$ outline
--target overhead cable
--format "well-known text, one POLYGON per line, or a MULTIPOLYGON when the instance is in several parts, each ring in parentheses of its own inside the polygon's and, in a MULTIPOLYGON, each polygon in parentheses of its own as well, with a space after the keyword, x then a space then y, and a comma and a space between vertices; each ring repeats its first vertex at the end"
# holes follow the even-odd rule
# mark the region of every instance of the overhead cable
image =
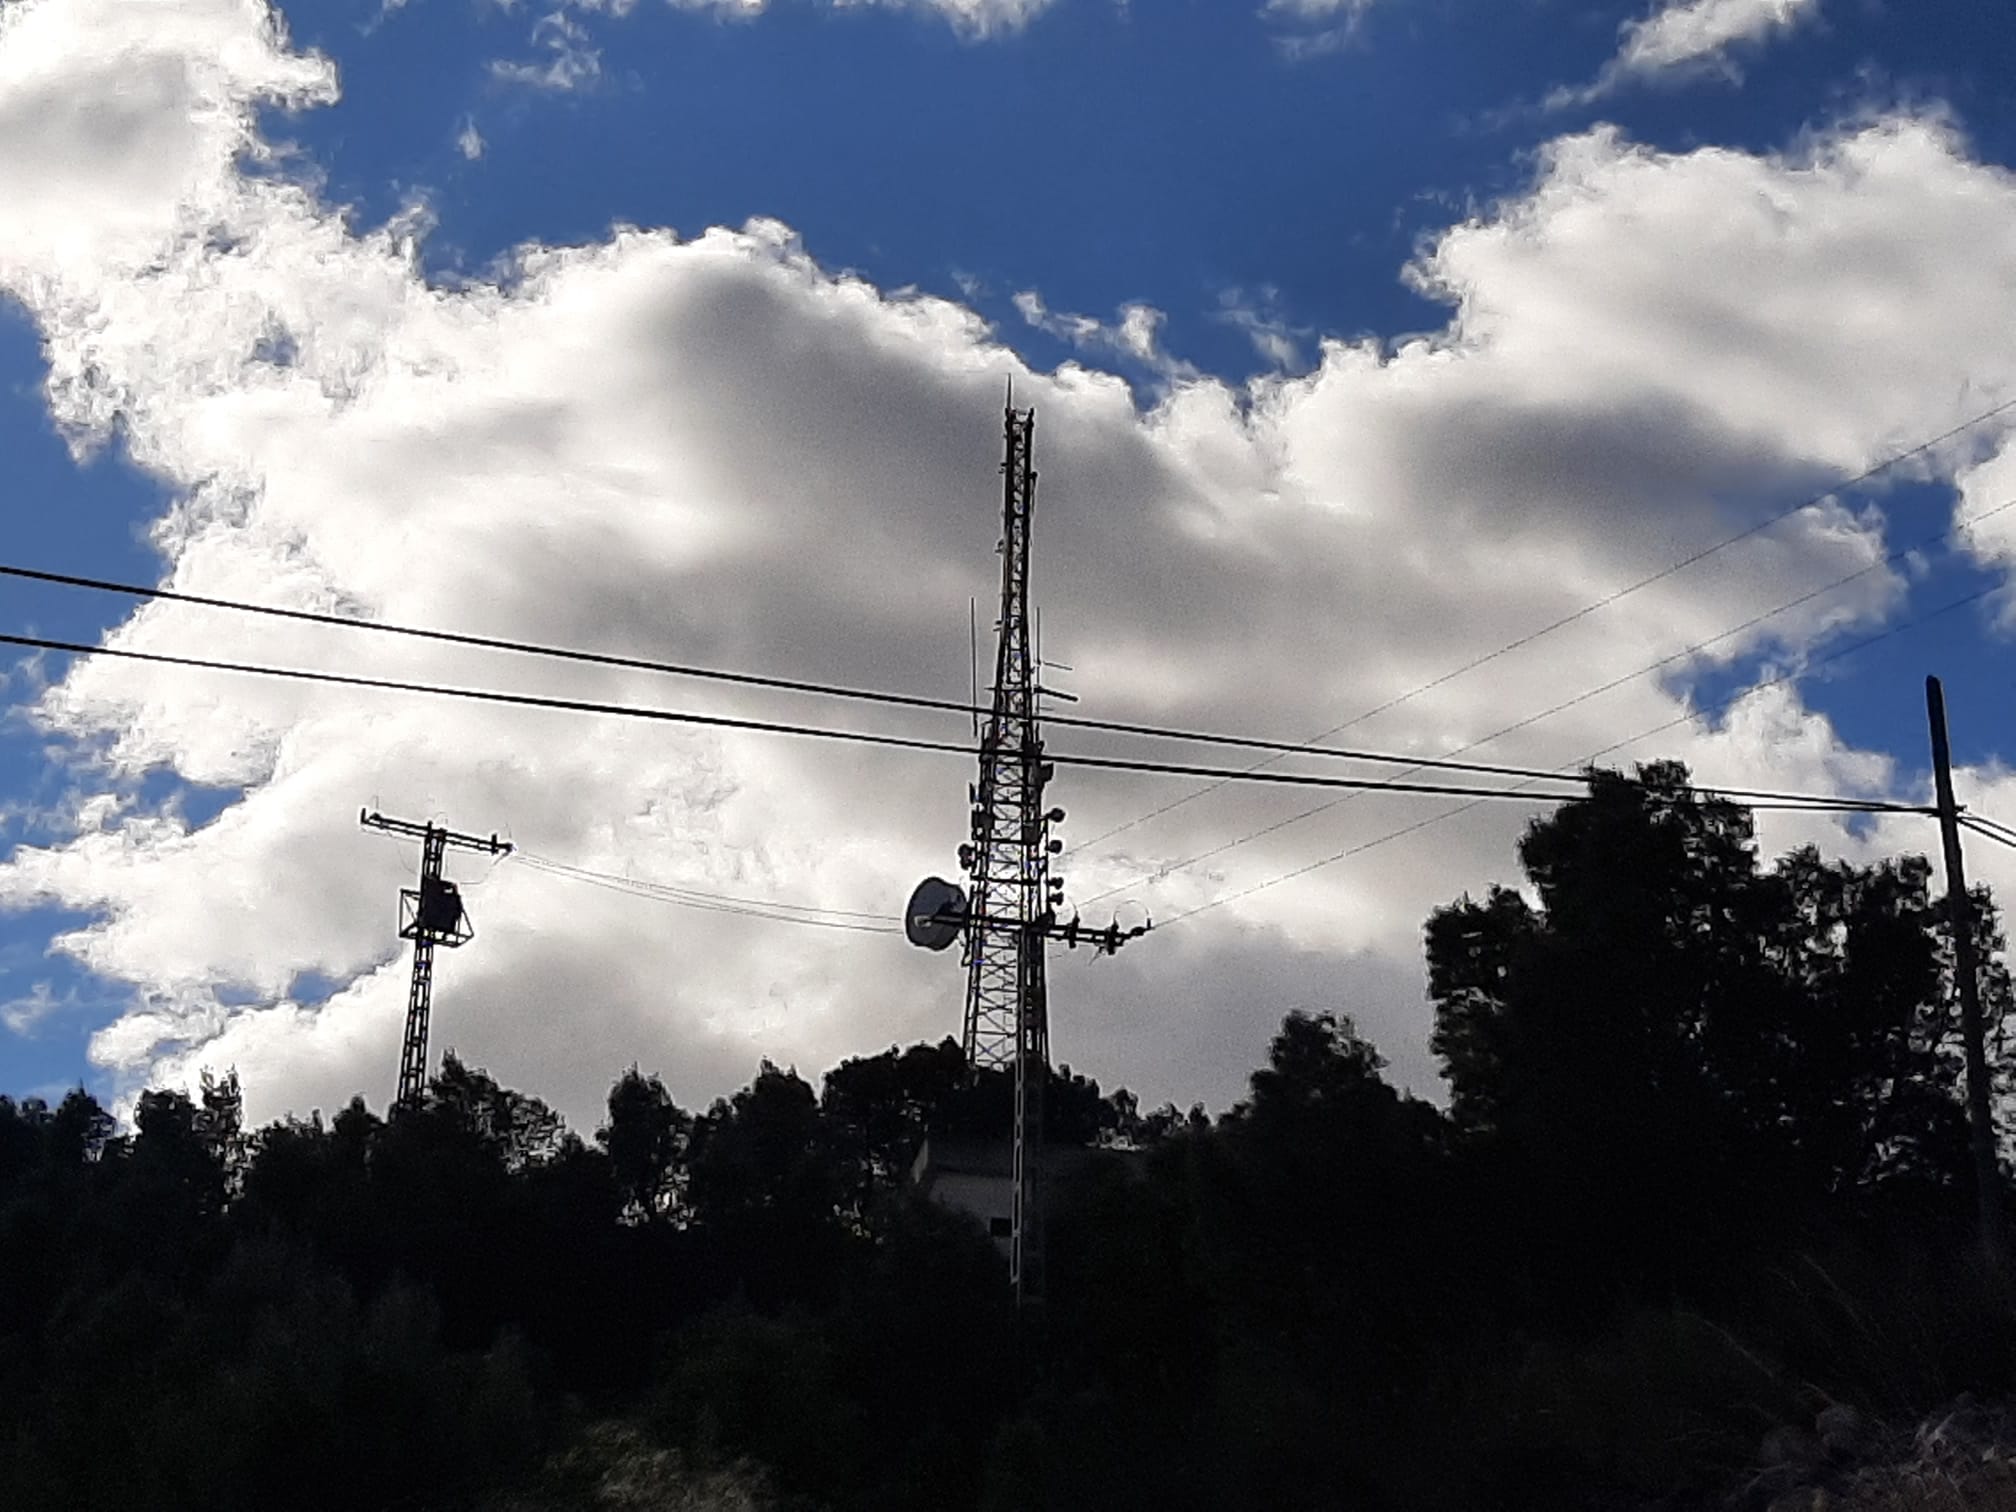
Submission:
MULTIPOLYGON (((987 711, 974 703, 930 696, 869 689, 538 643, 264 604, 0 563, 0 576, 227 611, 543 658, 851 701, 948 713, 976 719, 987 711)), ((1045 725, 1274 753, 1500 776, 1535 776, 1529 769, 1378 751, 1314 746, 1308 743, 1064 714, 1045 714, 1045 725)))
MULTIPOLYGON (((1221 897, 1164 920, 1159 928, 1214 910, 1452 819, 1479 806, 1474 802, 1466 802, 1221 897)), ((1733 695, 1723 706, 1723 713, 1742 697, 1791 681, 1821 666, 1849 656, 1984 599, 2002 586, 1994 583, 1961 596, 1925 614, 1907 619, 1864 639, 1841 646, 1798 669, 1773 676, 1733 695)), ((1693 721, 1699 711, 1690 711, 1664 724, 1586 755, 1575 764, 1582 767, 1637 741, 1693 721)), ((1085 901, 1086 905, 1137 886, 1152 885, 1165 872, 1155 878, 1124 884, 1085 901)), ((1928 814, 1936 810, 1920 806, 1907 811, 1928 814)), ((1263 832, 1234 843, 1242 844, 1263 832)))
MULTIPOLYGON (((169 666, 567 712, 640 719, 667 723, 786 735, 970 757, 971 751, 961 743, 867 731, 837 729, 739 717, 391 679, 316 670, 234 662, 12 634, 0 634, 0 644, 86 656, 101 656, 169 666)), ((1530 794, 1518 790, 1469 788, 1444 784, 1373 780, 1299 773, 1245 772, 1231 769, 1074 754, 1046 753, 1046 761, 1075 767, 1355 791, 1373 791, 1485 799, 1507 797, 1529 802, 1565 802, 1581 796, 1578 792, 1530 794)), ((1809 802, 1831 806, 1842 800, 1816 794, 1809 802)))
MULTIPOLYGON (((0 564, 0 576, 129 596, 493 650, 808 694, 874 702, 978 716, 978 703, 852 688, 810 681, 665 662, 651 659, 350 617, 329 612, 268 605, 13 564, 0 564)), ((2015 408, 2012 396, 1926 441, 1889 455, 1858 474, 1585 605, 1555 621, 1395 697, 1305 742, 1256 739, 1062 715, 1046 715, 1046 724, 1197 742, 1224 744, 1288 754, 1320 754, 1360 760, 1515 775, 1510 771, 1373 752, 1316 750, 1314 744, 1531 643, 1820 504, 1841 491, 1869 481, 2015 408)))
MULTIPOLYGON (((815 912, 801 912, 798 905, 755 899, 713 901, 706 895, 644 882, 617 874, 594 871, 534 857, 520 856, 519 861, 540 873, 663 904, 766 921, 860 933, 887 934, 901 933, 901 925, 890 921, 887 914, 831 917, 815 912)), ((853 915, 855 911, 834 911, 853 915)))
MULTIPOLYGON (((1533 725, 1609 691, 1687 659, 1915 553, 1966 533, 1984 521, 2016 507, 2015 497, 1950 525, 1945 531, 1891 550, 1876 561, 1691 645, 1458 746, 1455 753, 1472 750, 1533 725)), ((1320 803, 1181 861, 1157 867, 1086 901, 1093 902, 1138 885, 1152 885, 1172 874, 1351 802, 1349 796, 1320 803)), ((1994 590, 1993 586, 1969 594, 1927 615, 1904 621, 1881 633, 1808 662, 1802 671, 1817 667, 1982 598, 1994 590)), ((1694 720, 1689 712, 1607 746, 1574 764, 1578 769, 1607 754, 1694 720)), ((1175 808, 1223 784, 1196 790, 1086 842, 1088 846, 1175 808)), ((1783 674, 1753 685, 1738 697, 1792 680, 1798 672, 1783 674)), ((1732 798, 1749 796, 1741 789, 1714 789, 1732 798)), ((1760 801, 1781 795, 1759 793, 1760 801)))
POLYGON ((1837 493, 1860 486, 2016 408, 2016 396, 1996 404, 1931 439, 1885 457, 1863 471, 1754 524, 1699 549, 1665 567, 1595 599, 1568 614, 1355 717, 1316 738, 1324 739, 1519 649, 1761 533, 1805 511, 1824 504, 1837 493))
MULTIPOLYGON (((686 665, 379 621, 367 621, 319 612, 278 607, 0 564, 0 575, 209 607, 579 662, 585 662, 861 701, 965 714, 974 713, 974 706, 954 701, 686 665)), ((1419 771, 1445 771, 1536 780, 1555 780, 1563 774, 1536 768, 1403 753, 1315 746, 1311 744, 1067 715, 1045 715, 1045 724, 1143 737, 1405 767, 1408 774, 1419 771)), ((1815 797, 1752 789, 1716 789, 1727 796, 1766 801, 1815 797)), ((1270 762, 1252 768, 1219 773, 1202 792, 1266 769, 1270 762)), ((722 718, 712 722, 804 734, 804 728, 722 718)), ((419 691, 453 692, 431 685, 365 680, 364 685, 419 691)), ((272 675, 300 676, 284 669, 261 669, 218 662, 218 669, 244 671, 268 670, 272 675)), ((1171 774, 1203 776, 1205 768, 1170 766, 1171 774)), ((921 742, 918 749, 955 750, 943 743, 921 742)), ((618 712, 626 706, 597 705, 592 712, 618 712)), ((98 646, 90 654, 130 654, 98 646)), ((1068 758, 1080 766, 1101 764, 1089 758, 1068 758)), ((465 690, 455 696, 482 698, 490 695, 465 690)), ((1470 749, 1495 737, 1487 736, 1458 749, 1470 749)), ((1302 785, 1300 779, 1256 778, 1302 785)), ((707 722, 705 717, 694 715, 690 722, 707 722)))
POLYGON ((1963 812, 1959 817, 1959 823, 1982 837, 2009 848, 2016 849, 2016 829, 1980 815, 1963 812))
MULTIPOLYGON (((1539 640, 1637 592, 1822 503, 1838 492, 1860 485, 2016 407, 2014 397, 1925 442, 1887 457, 1860 473, 1651 574, 1589 602, 1550 623, 1384 701, 1308 739, 1298 749, 1307 749, 1539 640)), ((1216 789, 1206 786, 1084 841, 1086 849, 1207 795, 1216 789)), ((1771 612, 1782 613, 1897 559, 1895 554, 1771 612)), ((1615 683, 1596 689, 1538 716, 1535 720, 1608 690, 1615 683)), ((2014 504, 2014 500, 1975 518, 1973 524, 2014 504)), ((1667 664, 1669 658, 1630 676, 1643 676, 1667 664)), ((1758 622, 1754 620, 1725 633, 1724 639, 1758 622)), ((1458 749, 1469 749, 1493 737, 1488 736, 1458 749)))
POLYGON ((620 873, 603 871, 539 854, 519 851, 516 858, 540 869, 573 874, 586 878, 614 881, 664 894, 675 900, 701 902, 715 905, 761 907, 811 915, 826 915, 886 922, 890 917, 889 912, 834 908, 822 905, 796 903, 780 899, 727 894, 620 873))

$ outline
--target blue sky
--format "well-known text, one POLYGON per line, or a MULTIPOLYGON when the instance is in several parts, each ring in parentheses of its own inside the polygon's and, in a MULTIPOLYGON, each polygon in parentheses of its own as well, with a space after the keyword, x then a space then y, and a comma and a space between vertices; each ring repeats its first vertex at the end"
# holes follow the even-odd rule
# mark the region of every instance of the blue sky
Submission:
MULTIPOLYGON (((341 96, 308 111, 262 111, 258 130, 293 147, 262 172, 304 184, 358 236, 418 214, 420 268, 438 290, 487 281, 524 244, 590 250, 626 225, 684 236, 767 217, 786 224, 825 278, 850 272, 878 291, 918 290, 972 310, 1038 373, 1072 361, 1126 378, 1145 426, 1184 385, 1213 384, 1252 403, 1249 383, 1298 378, 1317 368, 1324 338, 1385 343, 1446 330, 1452 308, 1409 287, 1402 271, 1449 229, 1531 192, 1553 142, 1606 122, 1637 147, 1696 165, 1715 151, 1788 162, 1810 141, 1892 115, 1943 116, 1972 164, 2016 163, 2016 104, 2002 84, 2016 50, 2016 20, 1974 0, 1816 0, 1800 19, 1685 66, 1623 76, 1577 103, 1557 96, 1597 80, 1656 6, 1535 0, 1390 0, 1307 20, 1241 0, 1058 0, 1022 25, 979 37, 925 8, 844 8, 787 0, 740 20, 644 0, 625 13, 427 0, 397 7, 298 0, 281 8, 292 46, 333 62, 341 96), (1117 325, 1130 304, 1161 314, 1152 352, 1032 324, 1015 298, 1034 293, 1048 312, 1117 325), (558 39, 583 66, 574 87, 545 87, 507 73, 552 62, 558 39), (1256 325, 1291 344, 1271 357, 1252 339, 1256 325)), ((7 560, 147 580, 167 566, 146 535, 195 481, 175 463, 133 464, 118 421, 93 457, 71 457, 44 392, 46 311, 0 296, 0 447, 14 504, 7 560)), ((2004 642, 1990 600, 1937 615, 1801 682, 1804 710, 1826 719, 1842 749, 1897 757, 1903 789, 1923 774, 1922 675, 1947 678, 1959 759, 1993 767, 2012 744, 2004 642)), ((80 1079, 111 1094, 131 1087, 145 1060, 90 1053, 94 1033, 191 983, 131 966, 94 974, 48 941, 102 915, 85 883, 0 915, 0 1001, 59 1004, 0 1034, 0 1091, 44 1090, 80 1079)), ((70 802, 115 789, 198 827, 239 804, 241 784, 205 785, 173 757, 115 779, 29 723, 37 673, 17 665, 0 759, 6 846, 62 847, 70 802)), ((1715 706, 1796 655, 1821 656, 1995 584, 1995 572, 1940 545, 1891 604, 1797 645, 1751 643, 1729 666, 1688 668, 1678 681, 1715 706)), ((1702 540, 1799 501, 1856 468, 1788 454, 1786 461, 1697 489, 1702 540)), ((122 626, 129 604, 15 585, 4 588, 8 627, 88 641, 122 626)), ((1846 497, 1881 509, 1883 549, 1941 535, 1954 504, 1950 476, 1846 497)), ((389 948, 330 973, 301 959, 272 969, 310 1007, 364 975, 397 985, 389 948)), ((1312 735, 1335 705, 1202 706, 1201 722, 1312 735)), ((1341 951, 1388 995, 1405 953, 1366 938, 1341 951)), ((1235 1085, 1239 1051, 1223 1067, 1152 1070, 1173 1094, 1235 1085)), ((1877 423, 1858 457, 1922 437, 1902 421, 1877 423)), ((262 994, 220 979, 205 1024, 262 994)), ((1567 647, 1535 685, 1572 691, 1579 655, 1567 647)), ((927 1015, 871 1023, 861 1049, 929 1023, 927 1015)), ((1483 881, 1472 862, 1450 862, 1440 897, 1483 881)), ((1322 980, 1323 950, 1298 933, 1289 954, 1322 980)), ((454 600, 407 605, 408 616, 454 623, 454 600)), ((1117 1017, 1167 988, 1149 970, 1117 1017)), ((1508 872, 1501 832, 1479 842, 1508 872)), ((1472 637, 1480 652, 1503 638, 1492 622, 1472 637)), ((1280 952, 1247 940, 1227 960, 1280 952)), ((244 885, 284 890, 294 879, 267 875, 244 885)), ((786 613, 757 594, 752 620, 786 613)), ((612 1034, 611 1067, 633 1058, 612 1034)), ((1114 1050, 1105 1075, 1131 1075, 1114 1050)))

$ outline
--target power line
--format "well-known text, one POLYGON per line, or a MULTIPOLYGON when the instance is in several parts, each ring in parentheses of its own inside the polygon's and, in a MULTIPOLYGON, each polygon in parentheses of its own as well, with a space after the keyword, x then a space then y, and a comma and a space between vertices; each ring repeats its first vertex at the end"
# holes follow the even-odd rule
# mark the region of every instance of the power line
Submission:
MULTIPOLYGON (((0 576, 302 622, 559 660, 832 698, 977 717, 979 706, 968 702, 757 674, 381 621, 362 620, 325 612, 275 606, 0 563, 0 576)), ((1501 776, 1534 775, 1525 769, 1368 750, 1319 747, 1309 743, 1061 714, 1045 716, 1048 725, 1275 753, 1501 776)))
POLYGON ((835 908, 822 905, 801 904, 779 899, 726 894, 586 867, 537 854, 520 852, 517 858, 540 869, 621 883, 659 893, 677 901, 691 901, 710 905, 762 907, 809 915, 830 916, 886 922, 892 917, 886 910, 874 911, 835 908))
MULTIPOLYGON (((712 668, 388 622, 361 620, 319 611, 286 608, 0 563, 0 576, 256 615, 553 659, 879 704, 971 716, 977 707, 965 702, 712 668)), ((1412 771, 1450 771, 1475 775, 1543 779, 1557 774, 1528 767, 1362 749, 1327 747, 1301 742, 1061 714, 1044 716, 1047 725, 1197 744, 1404 767, 1412 771)), ((1216 778, 1213 787, 1234 779, 1235 773, 1216 778)), ((123 654, 100 646, 90 654, 123 654)), ((1272 762, 1264 762, 1248 770, 1261 771, 1272 762)), ((1080 845, 1081 851, 1105 836, 1080 845)), ((1759 799, 1783 795, 1758 793, 1759 799)))
POLYGON ((1962 813, 1959 818, 1960 823, 1985 838, 2012 849, 2016 849, 2016 830, 1984 816, 1966 813, 1962 813))
MULTIPOLYGON (((565 661, 729 683, 744 686, 977 717, 980 707, 968 702, 758 674, 375 620, 363 620, 321 611, 297 609, 0 563, 0 576, 135 597, 565 661)), ((1067 715, 1047 715, 1049 725, 1252 750, 1504 776, 1529 775, 1524 770, 1374 751, 1314 747, 1308 743, 1067 715)))
MULTIPOLYGON (((1953 524, 1935 536, 1925 537, 1893 549, 1875 561, 1712 636, 1461 745, 1456 752, 1470 751, 1556 715, 1609 691, 1687 659, 1930 546, 1941 544, 2016 506, 2015 497, 1953 524)), ((1352 801, 1347 796, 1316 805, 1179 862, 1163 866, 1084 901, 1087 905, 1141 884, 1151 885, 1175 873, 1352 801)), ((1903 622, 1870 639, 1847 646, 1806 664, 1807 671, 1994 592, 1993 584, 1927 615, 1903 622)), ((1610 745, 1574 764, 1579 768, 1604 755, 1692 720, 1691 712, 1610 745)), ((1214 790, 1206 786, 1088 842, 1087 846, 1214 790)), ((1754 685, 1749 693, 1790 680, 1790 672, 1754 685)), ((1739 789, 1719 790, 1727 796, 1742 798, 1752 796, 1739 789)), ((1755 794, 1762 801, 1793 795, 1755 794)), ((1557 776, 1560 769, 1527 779, 1557 776)))
MULTIPOLYGON (((13 564, 0 564, 0 576, 47 584, 484 649, 784 691, 979 716, 978 703, 863 689, 418 626, 355 618, 329 612, 259 604, 216 596, 13 564)), ((1313 754, 1365 761, 1517 775, 1510 771, 1374 752, 1325 750, 1315 744, 1527 645, 1820 504, 1841 491, 1861 485, 2015 408, 2014 396, 1928 440, 1884 458, 1862 472, 1661 569, 1587 603, 1576 610, 1356 716, 1307 741, 1287 742, 1064 715, 1045 716, 1047 724, 1193 742, 1232 745, 1281 754, 1313 754)))
POLYGON ((967 754, 966 746, 949 742, 874 732, 850 731, 688 711, 661 710, 648 707, 388 679, 317 670, 242 663, 2 633, 0 643, 86 656, 100 656, 201 670, 220 671, 297 681, 456 698, 462 700, 712 727, 804 736, 925 751, 967 754))
MULTIPOLYGON (((868 731, 836 729, 738 717, 372 677, 315 670, 233 662, 0 633, 0 643, 87 656, 102 656, 193 669, 460 699, 488 703, 830 740, 969 757, 971 752, 963 744, 868 731)), ((1444 784, 1253 771, 1074 754, 1045 754, 1046 762, 1085 768, 1328 789, 1544 802, 1572 801, 1579 793, 1529 794, 1518 790, 1470 788, 1444 784)), ((1805 802, 1829 806, 1843 801, 1827 795, 1814 795, 1805 802)))
MULTIPOLYGON (((1451 819, 1478 806, 1475 802, 1466 802, 1231 894, 1224 895, 1163 921, 1159 929, 1255 894, 1451 819)), ((1805 667, 1768 678, 1730 697, 1719 712, 1724 713, 1743 697, 1794 680, 1797 676, 1860 651, 1984 599, 2001 585, 1990 583, 1924 614, 1907 619, 1861 641, 1850 643, 1808 663, 1805 667)), ((1583 766, 1621 748, 1696 718, 1692 712, 1585 756, 1575 765, 1583 766)), ((1087 905, 1138 884, 1129 883, 1085 901, 1087 905)), ((1933 811, 1921 806, 1906 811, 1923 814, 1933 811)))
MULTIPOLYGON (((393 680, 315 670, 256 665, 0 633, 0 643, 85 656, 96 655, 180 667, 529 707, 818 738, 967 756, 964 745, 862 731, 848 731, 697 713, 393 680)), ((1557 774, 1537 772, 1514 789, 1473 789, 1444 784, 1388 782, 1299 774, 1249 772, 1122 759, 1058 754, 1047 758, 1057 763, 1110 770, 1430 796, 1461 796, 1465 804, 1356 848, 1351 854, 1492 800, 1552 803, 1576 801, 1580 792, 1529 793, 1524 788, 1541 779, 1566 780, 1557 774)), ((599 872, 523 852, 517 858, 539 872, 678 906, 806 925, 870 933, 898 933, 899 925, 865 922, 886 916, 712 893, 599 872)), ((1869 800, 1790 794, 1763 798, 1749 806, 1819 812, 1926 812, 1922 807, 1869 800)), ((1178 915, 1185 919, 1244 893, 1178 915)), ((1317 868, 1325 860, 1290 875, 1317 868)))
POLYGON ((888 917, 863 914, 856 918, 836 918, 792 911, 800 906, 761 900, 741 900, 758 906, 740 906, 728 901, 706 901, 706 895, 681 896, 674 890, 609 873, 598 872, 532 857, 521 857, 532 869, 548 875, 672 906, 802 926, 872 934, 901 934, 901 925, 885 921, 888 917), (884 922, 864 922, 872 918, 881 918, 884 922))
MULTIPOLYGON (((1874 635, 1838 648, 1799 667, 1775 675, 1738 692, 1725 701, 1721 712, 1725 713, 1743 697, 1791 682, 1811 671, 1858 653, 1862 650, 1980 601, 2001 590, 2001 583, 1992 583, 1971 591, 1923 615, 1911 617, 1874 635)), ((1690 711, 1599 750, 1583 760, 1594 760, 1692 721, 1696 715, 1690 711)))
MULTIPOLYGON (((2016 407, 2016 397, 2000 403, 1928 441, 1887 457, 1860 473, 1651 574, 1589 602, 1554 621, 1391 698, 1311 738, 1301 749, 1306 749, 1395 708, 1581 620, 1637 592, 1822 503, 1843 490, 1854 488, 2016 407)), ((1205 796, 1216 788, 1208 787, 1190 793, 1090 839, 1080 847, 1081 851, 1205 796)), ((1864 574, 1858 573, 1816 592, 1826 592, 1864 574)))

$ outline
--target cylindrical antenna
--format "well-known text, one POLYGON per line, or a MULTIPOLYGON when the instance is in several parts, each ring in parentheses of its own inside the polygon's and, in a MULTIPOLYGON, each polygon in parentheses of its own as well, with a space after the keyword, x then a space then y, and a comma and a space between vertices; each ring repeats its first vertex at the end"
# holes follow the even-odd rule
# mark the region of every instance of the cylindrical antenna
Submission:
POLYGON ((973 737, 977 742, 980 727, 978 703, 978 651, 977 628, 977 598, 969 598, 969 627, 971 686, 971 716, 973 737))

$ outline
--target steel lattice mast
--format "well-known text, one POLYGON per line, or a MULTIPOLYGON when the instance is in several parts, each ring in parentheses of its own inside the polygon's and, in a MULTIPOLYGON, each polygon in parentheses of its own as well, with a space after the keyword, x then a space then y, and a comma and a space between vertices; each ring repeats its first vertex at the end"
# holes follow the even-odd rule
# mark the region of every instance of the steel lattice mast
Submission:
POLYGON ((1029 548, 1035 477, 1032 464, 1033 412, 1008 408, 1006 420, 1001 592, 991 709, 979 745, 979 781, 971 792, 970 911, 985 924, 968 932, 966 955, 968 978, 962 1045, 969 1065, 977 1069, 1012 1069, 1031 1040, 1024 1028, 1035 1027, 1040 1047, 1041 1018, 1029 1022, 1029 988, 1042 988, 1042 955, 1026 949, 1027 928, 1044 912, 1048 863, 1047 824, 1042 802, 1044 781, 1028 599, 1029 548))
POLYGON ((1014 1087, 1010 1267, 1017 1305, 1040 1299, 1042 1291, 1042 1216, 1038 1193, 1049 1057, 1045 948, 1048 940, 1109 955, 1151 927, 1084 929, 1077 917, 1059 922, 1063 878, 1050 875, 1051 857, 1063 848, 1050 834, 1064 811, 1045 807, 1045 788, 1052 775, 1041 742, 1037 648, 1029 602, 1029 566, 1036 474, 1033 465, 1034 411, 1015 409, 1011 395, 1005 418, 1001 594, 992 700, 979 741, 979 781, 971 787, 970 842, 959 847, 967 890, 933 876, 918 886, 906 911, 906 932, 913 945, 937 951, 963 940, 967 985, 962 1045, 970 1076, 1010 1071, 1014 1087))
POLYGON ((446 851, 450 846, 502 857, 513 848, 495 835, 486 838, 459 834, 438 826, 395 819, 374 812, 360 811, 360 823, 365 827, 421 840, 422 852, 418 887, 401 890, 399 938, 413 941, 414 950, 395 1110, 411 1106, 419 1099, 426 1083, 434 958, 436 946, 458 947, 474 937, 456 885, 442 877, 446 851))
POLYGON ((1018 1302, 1040 1294, 1041 1244, 1036 1189, 1043 1132, 1043 1094, 1049 1067, 1044 935, 1056 916, 1048 872, 1051 850, 1044 790, 1051 769, 1042 761, 1037 676, 1028 599, 1029 557, 1036 479, 1033 463, 1034 410, 1017 410, 1010 402, 1005 417, 1001 593, 991 708, 980 740, 978 784, 972 789, 969 926, 966 931, 967 992, 962 1042, 967 1062, 974 1070, 1012 1069, 1014 1079, 1013 1184, 1010 1268, 1018 1302))

